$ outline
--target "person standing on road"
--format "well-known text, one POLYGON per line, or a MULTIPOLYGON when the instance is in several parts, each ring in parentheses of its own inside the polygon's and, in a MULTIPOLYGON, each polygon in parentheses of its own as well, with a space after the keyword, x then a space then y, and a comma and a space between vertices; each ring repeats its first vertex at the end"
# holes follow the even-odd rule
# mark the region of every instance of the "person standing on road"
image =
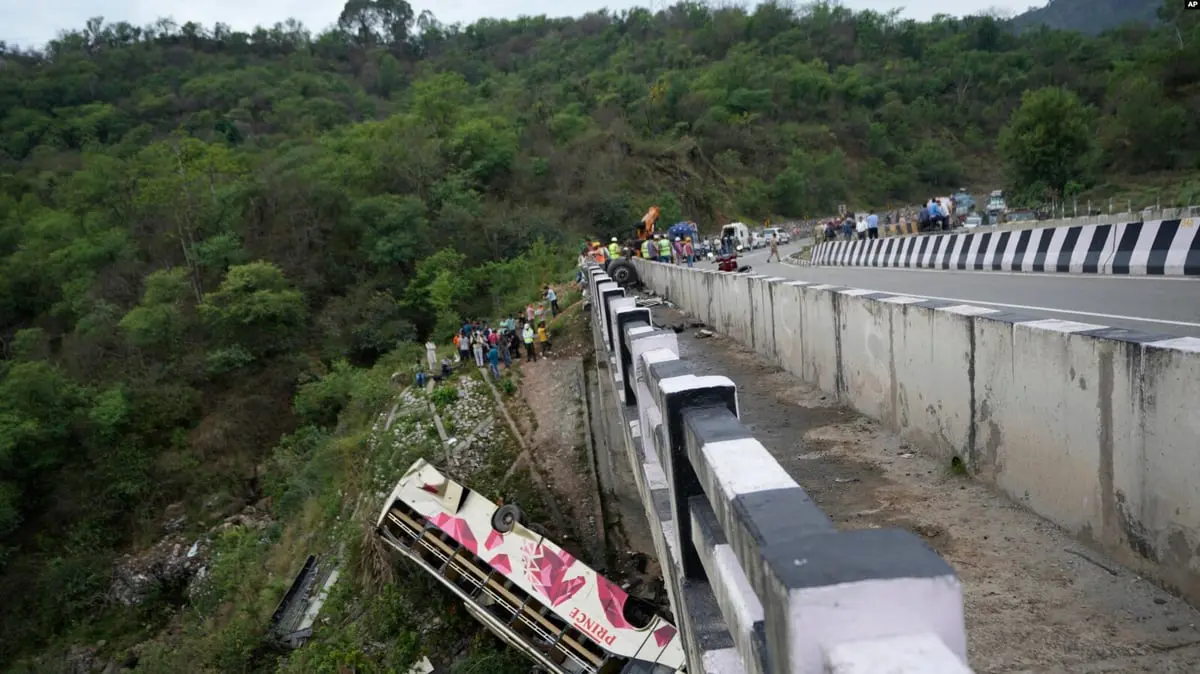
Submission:
POLYGON ((543 357, 546 357, 549 353, 551 349, 551 343, 549 337, 549 333, 544 322, 539 324, 537 331, 537 335, 539 343, 539 349, 543 357))
POLYGON ((766 261, 768 264, 773 256, 777 262, 781 262, 778 247, 778 236, 772 235, 769 240, 770 252, 766 261))
POLYGON ((532 325, 532 321, 525 323, 522 333, 522 336, 526 350, 526 362, 532 362, 536 361, 534 340, 535 333, 532 325))
POLYGON ((877 215, 874 211, 871 211, 867 217, 867 231, 868 239, 878 239, 879 227, 879 219, 877 215))
POLYGON ((660 261, 666 263, 671 263, 672 252, 671 245, 667 237, 664 236, 659 239, 658 244, 659 250, 658 252, 660 261))
POLYGON ((683 243, 683 251, 684 257, 689 268, 693 267, 695 256, 695 250, 692 241, 690 237, 686 237, 683 243))

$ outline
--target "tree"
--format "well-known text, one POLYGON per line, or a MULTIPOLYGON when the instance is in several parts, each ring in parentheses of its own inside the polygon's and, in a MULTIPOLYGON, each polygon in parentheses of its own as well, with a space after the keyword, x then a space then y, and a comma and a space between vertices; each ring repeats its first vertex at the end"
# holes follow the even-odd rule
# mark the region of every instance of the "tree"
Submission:
POLYGON ((138 306, 129 311, 120 322, 120 326, 128 335, 131 342, 141 348, 170 350, 178 347, 192 325, 185 312, 190 293, 188 274, 186 268, 178 267, 173 269, 154 271, 146 280, 146 291, 138 306))
POLYGON ((254 356, 261 356, 286 350, 297 341, 307 314, 303 294, 293 289, 276 264, 258 261, 230 268, 218 289, 206 295, 199 306, 200 314, 208 323, 217 342, 229 349, 242 349, 254 356))
POLYGON ((414 197, 402 197, 388 194, 364 199, 354 206, 353 215, 363 229, 363 251, 367 260, 382 269, 410 268, 421 256, 421 245, 428 235, 425 215, 426 207, 422 201, 414 197))
POLYGON ((1090 165, 1094 134, 1090 112, 1075 93, 1060 87, 1048 87, 1024 93, 1021 103, 1000 135, 999 145, 1012 186, 1020 193, 1029 194, 1046 189, 1054 196, 1062 196, 1070 182, 1082 182, 1090 165))
POLYGON ((413 24, 415 16, 411 6, 403 0, 349 0, 344 6, 338 20, 338 26, 352 35, 361 46, 373 46, 379 44, 401 45, 407 41, 408 33, 413 24))

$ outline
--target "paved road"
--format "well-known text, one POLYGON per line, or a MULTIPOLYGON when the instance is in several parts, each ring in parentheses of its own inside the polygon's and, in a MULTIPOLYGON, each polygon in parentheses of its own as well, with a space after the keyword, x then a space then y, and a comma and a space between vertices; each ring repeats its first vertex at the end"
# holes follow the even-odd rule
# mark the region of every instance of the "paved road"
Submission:
MULTIPOLYGON (((1066 274, 861 268, 853 267, 800 267, 765 261, 770 252, 764 249, 743 256, 744 264, 751 265, 756 273, 793 279, 974 304, 1044 318, 1054 318, 1106 326, 1127 328, 1158 335, 1200 337, 1200 279, 1098 276, 1066 274)), ((784 257, 799 249, 804 242, 797 242, 779 249, 784 257)))

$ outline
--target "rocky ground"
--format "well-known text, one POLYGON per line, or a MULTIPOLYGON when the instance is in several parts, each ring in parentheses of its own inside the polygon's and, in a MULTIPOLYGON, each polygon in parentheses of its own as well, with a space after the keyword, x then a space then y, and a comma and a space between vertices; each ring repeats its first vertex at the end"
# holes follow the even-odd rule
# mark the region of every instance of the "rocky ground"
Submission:
MULTIPOLYGON (((1200 671, 1200 612, 1066 535, 1063 531, 988 488, 927 457, 896 436, 729 339, 716 335, 701 338, 702 331, 688 328, 679 335, 681 355, 694 363, 698 374, 722 374, 736 382, 743 422, 841 528, 902 527, 916 532, 956 568, 963 582, 971 665, 978 674, 1030 672, 1182 674, 1200 671)), ((686 327, 690 320, 675 309, 656 307, 656 323, 686 327)))
POLYGON ((522 363, 516 368, 521 394, 509 404, 509 409, 527 431, 526 440, 530 457, 537 464, 565 518, 570 520, 575 535, 571 542, 587 551, 590 565, 638 597, 667 606, 658 568, 653 557, 629 542, 623 518, 608 517, 601 501, 601 487, 596 465, 596 447, 587 407, 585 369, 591 366, 592 348, 590 325, 580 302, 569 307, 552 323, 553 347, 549 355, 531 363, 522 363))

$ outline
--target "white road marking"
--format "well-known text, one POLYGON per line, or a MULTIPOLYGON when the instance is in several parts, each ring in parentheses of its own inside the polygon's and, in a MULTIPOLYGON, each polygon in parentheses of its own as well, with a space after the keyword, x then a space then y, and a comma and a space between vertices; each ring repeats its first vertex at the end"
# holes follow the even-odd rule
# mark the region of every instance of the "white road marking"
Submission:
POLYGON ((970 305, 981 305, 1031 311, 1038 311, 1079 316, 1084 316, 1168 325, 1184 327, 1200 328, 1200 323, 1141 317, 1072 310, 1048 307, 992 302, 973 299, 967 299, 904 293, 905 296, 918 297, 929 300, 947 301, 970 305))
POLYGON ((1090 282, 1094 280, 1121 281, 1145 281, 1200 282, 1200 277, 1186 276, 1127 275, 1105 274, 1091 274, 1051 272, 977 270, 938 269, 895 267, 870 267, 847 265, 806 265, 810 268, 826 270, 861 270, 869 272, 903 272, 934 273, 946 275, 995 275, 1077 281, 1085 280, 1090 282))

